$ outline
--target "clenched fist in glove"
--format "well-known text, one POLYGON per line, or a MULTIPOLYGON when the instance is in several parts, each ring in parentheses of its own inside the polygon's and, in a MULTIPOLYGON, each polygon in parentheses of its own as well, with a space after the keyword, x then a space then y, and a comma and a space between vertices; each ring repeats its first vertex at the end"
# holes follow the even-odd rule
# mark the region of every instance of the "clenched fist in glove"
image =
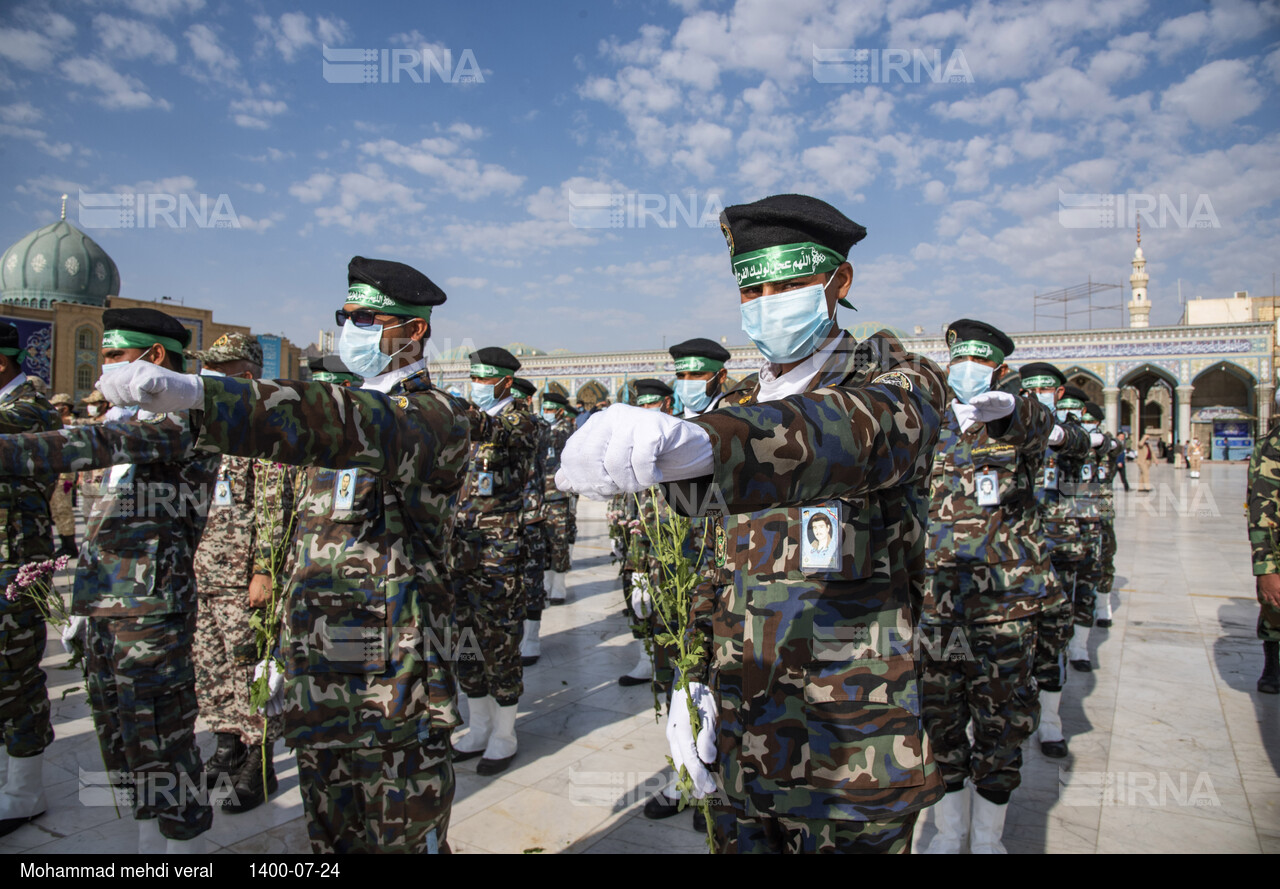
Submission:
POLYGON ((709 769, 717 760, 716 734, 717 726, 716 704, 709 688, 701 683, 690 682, 687 689, 677 689, 672 697, 666 731, 674 766, 678 774, 683 765, 693 782, 692 796, 699 799, 717 792, 717 785, 709 769), (699 716, 700 726, 695 739, 689 710, 690 699, 699 716))
POLYGON ((1003 418, 1012 414, 1016 406, 1016 398, 1012 394, 1001 392, 987 392, 971 397, 968 404, 953 402, 952 407, 963 433, 976 423, 984 423, 1003 418))
POLYGON ((203 377, 176 372, 147 361, 138 360, 130 363, 126 368, 103 374, 95 386, 108 401, 117 406, 134 406, 158 414, 187 410, 201 406, 204 400, 203 377))
POLYGON ((269 717, 278 716, 284 711, 284 675, 280 671, 276 661, 271 657, 258 663, 255 667, 253 679, 256 683, 265 673, 267 677, 267 688, 269 697, 259 711, 269 717))
POLYGON ((650 589, 650 582, 648 577, 640 572, 633 576, 632 583, 632 591, 630 597, 630 603, 632 611, 639 620, 647 619, 653 611, 653 602, 650 589))
POLYGON ((640 492, 655 484, 709 474, 713 467, 710 438, 704 430, 686 421, 660 412, 623 405, 613 405, 594 416, 567 441, 556 476, 556 485, 560 490, 600 500, 619 494, 640 492))

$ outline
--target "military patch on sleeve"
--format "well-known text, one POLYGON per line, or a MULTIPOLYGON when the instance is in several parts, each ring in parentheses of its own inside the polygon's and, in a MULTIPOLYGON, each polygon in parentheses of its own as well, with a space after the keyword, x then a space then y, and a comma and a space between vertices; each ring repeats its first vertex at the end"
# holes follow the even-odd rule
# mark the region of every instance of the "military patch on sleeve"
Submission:
POLYGON ((399 396, 395 398, 395 402, 398 407, 403 410, 408 408, 409 402, 407 398, 403 396, 399 396))
POLYGON ((896 371, 882 374, 872 381, 872 385, 879 384, 896 386, 912 392, 913 387, 908 377, 902 372, 896 371))

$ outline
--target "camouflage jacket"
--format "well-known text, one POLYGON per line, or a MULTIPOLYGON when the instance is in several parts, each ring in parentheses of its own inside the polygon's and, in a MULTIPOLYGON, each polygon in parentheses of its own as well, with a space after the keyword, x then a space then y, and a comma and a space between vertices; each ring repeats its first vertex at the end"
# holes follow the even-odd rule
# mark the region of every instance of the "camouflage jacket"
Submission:
POLYGON ((196 552, 194 566, 199 593, 203 595, 245 592, 254 574, 272 575, 281 571, 294 517, 293 470, 283 464, 243 457, 224 455, 221 459, 205 531, 196 552))
POLYGON ((525 525, 545 518, 544 504, 545 500, 545 482, 547 459, 547 451, 550 446, 551 434, 551 426, 545 420, 529 411, 525 412, 537 427, 537 445, 529 463, 529 473, 525 483, 524 502, 521 521, 525 525))
POLYGON ((1111 433, 1103 432, 1104 442, 1095 452, 1098 463, 1096 479, 1097 483, 1097 496, 1101 499, 1098 507, 1100 518, 1105 522, 1114 521, 1115 516, 1114 503, 1114 482, 1117 474, 1123 446, 1111 433))
POLYGON ((962 433, 953 406, 946 411, 934 455, 931 483, 928 562, 930 580, 924 608, 935 620, 985 622, 1022 618, 1038 612, 1046 589, 1048 549, 1044 542, 1035 496, 1035 482, 1042 469, 1049 436, 1055 424, 1052 412, 1033 398, 1017 397, 1014 413, 1002 420, 976 425, 962 433), (981 565, 982 579, 970 595, 962 596, 960 586, 949 575, 959 571, 971 571, 981 565), (981 505, 982 489, 989 485, 993 505, 981 505))
POLYGON ((1248 532, 1251 551, 1252 575, 1280 574, 1280 422, 1273 425, 1270 431, 1255 444, 1248 469, 1247 484, 1248 532))
MULTIPOLYGON (((531 415, 515 406, 513 401, 493 416, 472 407, 466 412, 470 421, 471 441, 466 474, 458 497, 456 527, 459 532, 476 532, 491 540, 507 540, 518 537, 533 465, 539 446, 540 429, 531 415)), ((478 554, 460 551, 455 567, 463 571, 476 570, 472 559, 478 554)))
MULTIPOLYGON (((49 500, 58 478, 58 473, 42 473, 36 475, 0 478, 0 524, 3 528, 0 543, 0 591, 13 581, 19 566, 48 559, 53 555, 52 535, 53 531, 49 500)), ((0 406, 0 434, 9 434, 55 430, 62 427, 61 419, 53 405, 28 381, 24 381, 11 390, 0 406)), ((10 604, 0 596, 0 611, 10 604)))
POLYGON ((218 463, 217 455, 194 451, 190 424, 198 419, 181 413, 110 424, 70 427, 54 432, 0 437, 0 475, 22 475, 113 467, 103 482, 103 496, 87 520, 87 532, 74 577, 73 609, 76 614, 107 618, 190 612, 197 609, 193 559, 204 525, 218 463))
POLYGON ((198 443, 225 453, 308 467, 297 490, 297 527, 287 564, 280 649, 286 670, 284 736, 289 746, 328 747, 400 746, 459 725, 448 623, 454 606, 445 568, 455 494, 459 487, 470 442, 463 403, 433 387, 425 370, 403 380, 388 394, 317 383, 206 378, 204 423, 199 430, 198 443))
POLYGON ((1078 558, 1084 553, 1075 521, 1068 517, 1065 506, 1059 505, 1062 496, 1060 472, 1063 465, 1071 467, 1087 455, 1090 449, 1089 435, 1077 422, 1059 423, 1064 432, 1064 441, 1058 446, 1047 449, 1043 465, 1035 480, 1035 494, 1044 540, 1052 557, 1078 558))
POLYGON ((712 477, 671 484, 666 496, 676 510, 717 507, 727 516, 724 543, 716 545, 717 560, 733 571, 733 581, 713 603, 714 660, 710 677, 719 699, 719 747, 724 783, 733 805, 748 812, 819 819, 880 820, 899 817, 937 802, 944 790, 922 723, 913 636, 923 596, 929 471, 948 392, 942 370, 929 359, 906 352, 899 341, 883 330, 859 344, 845 333, 804 394, 753 404, 756 390, 690 422, 709 433, 716 465, 712 477), (802 569, 803 508, 821 505, 836 510, 840 535, 836 569, 802 569))
POLYGON ((1056 492, 1046 486, 1042 493, 1042 513, 1046 522, 1046 533, 1055 541, 1066 541, 1075 535, 1077 523, 1095 523, 1100 520, 1103 485, 1097 481, 1099 464, 1098 453, 1088 444, 1089 433, 1073 422, 1059 424, 1065 429, 1079 430, 1086 438, 1085 446, 1082 452, 1059 447, 1056 454, 1056 492))
POLYGON ((569 438, 576 429, 573 417, 565 416, 550 427, 550 436, 545 453, 546 461, 544 492, 545 500, 552 501, 569 499, 571 495, 558 489, 555 484, 555 475, 560 466, 562 452, 569 438))

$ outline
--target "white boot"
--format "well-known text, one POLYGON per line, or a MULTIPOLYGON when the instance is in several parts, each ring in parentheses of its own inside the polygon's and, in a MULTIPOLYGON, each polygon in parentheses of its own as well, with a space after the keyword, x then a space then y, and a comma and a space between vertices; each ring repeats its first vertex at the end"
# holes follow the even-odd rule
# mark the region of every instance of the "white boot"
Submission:
POLYGON ((515 729, 518 705, 498 706, 495 701, 493 727, 483 758, 477 768, 477 775, 492 775, 505 771, 517 752, 517 743, 515 729))
POLYGON ((565 573, 553 571, 546 571, 548 604, 563 604, 566 599, 566 577, 565 573))
POLYGON ((524 625, 524 632, 520 647, 520 653, 523 666, 531 666, 536 663, 540 655, 540 621, 525 620, 524 625))
POLYGON ((1095 610, 1095 621, 1111 621, 1113 616, 1111 601, 1111 594, 1099 592, 1097 596, 1095 610))
POLYGON ((1088 641, 1091 628, 1077 625, 1073 631, 1073 635, 1068 647, 1068 659, 1073 665, 1082 664, 1088 665, 1084 672, 1092 671, 1092 666, 1088 650, 1088 641))
POLYGON ((970 844, 972 854, 1008 854, 1001 841, 1008 806, 995 804, 975 792, 973 796, 972 830, 970 844))
POLYGON ((937 832, 922 854, 959 854, 963 848, 968 835, 967 826, 970 792, 967 782, 961 789, 946 793, 941 801, 933 807, 934 818, 937 832))
POLYGON ((205 835, 203 834, 188 840, 166 839, 165 854, 191 854, 202 855, 208 853, 208 843, 205 835))
POLYGON ((7 777, 3 788, 0 792, 0 835, 4 835, 45 812, 47 808, 43 785, 43 753, 30 757, 9 757, 7 777))
POLYGON ((493 727, 494 714, 497 708, 493 697, 487 696, 469 699, 469 711, 468 732, 460 740, 453 743, 454 757, 455 761, 468 759, 483 753, 488 743, 493 727))
POLYGON ((619 683, 624 686, 632 686, 646 684, 652 680, 653 674, 653 665, 649 655, 646 651, 642 640, 640 644, 639 660, 636 665, 619 679, 619 683))
POLYGON ((1053 692, 1040 689, 1039 698, 1041 710, 1040 719, 1037 735, 1040 742, 1062 742, 1064 738, 1059 710, 1062 696, 1062 691, 1053 692))
POLYGON ((162 854, 166 849, 166 840, 160 832, 159 821, 153 818, 137 821, 139 835, 138 844, 138 854, 162 854))

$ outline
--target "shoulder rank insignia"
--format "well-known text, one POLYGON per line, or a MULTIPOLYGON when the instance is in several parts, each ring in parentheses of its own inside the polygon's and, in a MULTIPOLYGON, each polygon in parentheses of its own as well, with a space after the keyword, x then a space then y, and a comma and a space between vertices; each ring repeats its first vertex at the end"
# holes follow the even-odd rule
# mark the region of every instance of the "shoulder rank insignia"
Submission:
POLYGON ((904 373, 897 371, 886 373, 881 375, 872 380, 872 385, 879 384, 896 386, 912 392, 913 387, 908 377, 904 373))

